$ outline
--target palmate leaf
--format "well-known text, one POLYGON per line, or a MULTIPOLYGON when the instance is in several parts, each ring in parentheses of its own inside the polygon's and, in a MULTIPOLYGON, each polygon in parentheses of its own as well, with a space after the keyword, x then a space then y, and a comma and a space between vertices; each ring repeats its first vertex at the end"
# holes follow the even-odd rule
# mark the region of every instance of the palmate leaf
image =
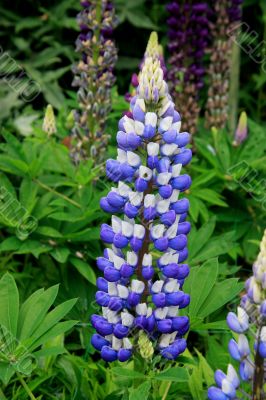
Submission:
POLYGON ((179 382, 177 383, 183 382, 187 382, 189 377, 186 369, 182 367, 172 367, 167 370, 155 375, 153 378, 154 379, 160 381, 164 381, 179 382))
POLYGON ((214 322, 208 321, 208 324, 204 324, 204 319, 216 311, 220 309, 227 303, 233 300, 243 288, 243 284, 238 282, 238 279, 234 278, 227 279, 222 282, 218 282, 218 260, 214 258, 207 261, 201 266, 192 268, 189 276, 184 285, 184 291, 190 294, 191 298, 191 302, 189 306, 188 313, 191 320, 191 327, 193 330, 212 329, 227 329, 223 321, 218 321, 214 322))
POLYGON ((0 281, 0 341, 1 345, 0 358, 0 378, 4 384, 7 384, 14 373, 18 372, 25 375, 29 375, 34 367, 33 363, 34 351, 44 344, 48 341, 64 333, 75 325, 77 321, 61 321, 74 305, 77 299, 69 300, 59 305, 49 312, 49 310, 53 304, 58 293, 58 285, 52 287, 46 290, 40 289, 33 293, 19 308, 19 295, 15 280, 11 275, 6 273, 0 281))
POLYGON ((199 312, 198 316, 204 318, 206 317, 223 306, 228 303, 237 296, 238 293, 243 289, 244 285, 243 283, 239 283, 237 278, 231 278, 225 280, 222 282, 216 282, 211 291, 208 297, 203 304, 199 312))
POLYGON ((191 270, 190 276, 188 280, 190 285, 190 289, 193 294, 189 307, 189 315, 192 317, 196 317, 204 302, 208 297, 212 289, 215 284, 218 274, 218 259, 212 259, 207 261, 200 267, 196 267, 191 270))
POLYGON ((211 219, 207 222, 197 231, 192 229, 189 240, 189 262, 192 266, 207 260, 229 252, 236 245, 234 241, 235 232, 228 232, 219 236, 213 237, 211 238, 215 225, 215 219, 211 219))
POLYGON ((77 300, 78 299, 71 299, 61 304, 56 307, 46 315, 41 324, 27 342, 27 343, 30 348, 42 337, 48 332, 72 309, 75 304, 77 300))
POLYGON ((56 297, 58 293, 59 286, 57 285, 52 287, 41 293, 39 292, 39 296, 34 298, 34 302, 31 302, 31 307, 27 307, 27 312, 23 311, 23 320, 20 316, 20 322, 18 332, 18 337, 20 340, 24 340, 29 337, 32 336, 37 329, 43 321, 47 312, 54 302, 56 297))
POLYGON ((203 225, 201 227, 197 232, 196 229, 192 229, 189 236, 189 250, 190 258, 193 259, 193 258, 202 248, 208 242, 214 231, 215 227, 215 218, 211 218, 210 220, 203 225))

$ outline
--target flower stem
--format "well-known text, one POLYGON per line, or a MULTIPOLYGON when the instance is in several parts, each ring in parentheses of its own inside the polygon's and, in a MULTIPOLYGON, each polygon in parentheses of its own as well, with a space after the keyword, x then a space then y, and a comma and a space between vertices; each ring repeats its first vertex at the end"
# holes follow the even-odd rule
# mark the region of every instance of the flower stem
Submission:
POLYGON ((166 387, 165 391, 163 395, 162 400, 166 400, 169 390, 171 386, 171 383, 173 382, 169 381, 166 387))
MULTIPOLYGON (((230 134, 233 135, 235 131, 237 122, 238 94, 239 96, 239 86, 240 64, 240 48, 238 43, 232 41, 232 53, 230 69, 230 78, 229 101, 229 122, 230 134)), ((240 33, 238 31, 237 35, 240 33)))
MULTIPOLYGON (((258 348, 259 350, 260 339, 258 339, 258 343, 257 348, 255 359, 255 368, 253 386, 252 400, 264 400, 264 388, 263 390, 264 382, 264 358, 262 358, 260 354, 258 348)), ((260 328, 258 335, 258 338, 260 338, 261 330, 260 328)))
POLYGON ((36 400, 36 398, 33 394, 32 392, 23 378, 20 374, 20 373, 17 372, 17 374, 18 378, 25 390, 25 391, 29 396, 31 400, 36 400))
POLYGON ((82 208, 80 204, 64 195, 61 193, 51 188, 37 179, 34 179, 34 180, 38 185, 44 189, 53 193, 59 197, 63 198, 66 201, 75 206, 79 208, 82 208))
MULTIPOLYGON (((144 216, 144 212, 142 208, 141 222, 145 228, 145 234, 143 242, 143 245, 139 252, 138 257, 138 264, 136 270, 137 275, 139 280, 143 281, 145 284, 145 289, 143 293, 143 297, 148 295, 148 287, 146 286, 147 280, 146 282, 142 276, 142 264, 144 255, 149 252, 150 238, 150 234, 149 225, 148 221, 145 221, 144 216)), ((152 178, 150 182, 147 189, 144 193, 144 199, 147 194, 151 194, 152 192, 152 178)))

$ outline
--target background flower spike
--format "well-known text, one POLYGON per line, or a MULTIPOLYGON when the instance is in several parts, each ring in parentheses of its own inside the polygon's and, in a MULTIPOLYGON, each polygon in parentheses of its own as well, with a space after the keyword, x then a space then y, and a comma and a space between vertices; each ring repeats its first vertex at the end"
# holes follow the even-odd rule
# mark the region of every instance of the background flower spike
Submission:
POLYGON ((115 77, 113 72, 117 59, 117 50, 114 42, 112 38, 113 31, 118 23, 113 5, 111 1, 107 0, 97 1, 81 2, 83 9, 77 16, 77 21, 80 28, 80 33, 76 42, 76 50, 80 56, 80 60, 73 68, 74 77, 73 86, 79 88, 77 93, 79 108, 74 112, 75 124, 72 130, 71 155, 76 164, 83 159, 92 158, 95 164, 99 164, 103 161, 108 143, 109 136, 106 131, 106 120, 111 110, 111 90, 115 82, 115 77))
POLYGON ((263 399, 265 395, 265 374, 266 346, 266 317, 265 313, 266 291, 266 229, 260 245, 260 251, 256 261, 253 265, 253 274, 246 282, 246 294, 242 296, 241 303, 236 312, 238 313, 230 312, 227 317, 227 323, 229 327, 234 333, 235 339, 231 339, 229 343, 228 348, 231 357, 239 363, 238 375, 229 363, 230 376, 225 374, 219 370, 215 372, 215 378, 217 387, 212 386, 208 391, 208 397, 210 400, 225 399, 236 399, 237 390, 247 388, 246 383, 250 384, 250 391, 253 395, 252 399, 263 399))

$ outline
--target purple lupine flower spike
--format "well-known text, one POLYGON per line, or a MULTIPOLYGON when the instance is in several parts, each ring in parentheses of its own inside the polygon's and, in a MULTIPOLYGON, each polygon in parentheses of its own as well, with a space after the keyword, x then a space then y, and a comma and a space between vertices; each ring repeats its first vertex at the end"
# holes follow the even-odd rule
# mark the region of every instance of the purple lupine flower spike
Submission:
POLYGON ((231 357, 239 363, 239 375, 234 371, 232 375, 232 367, 230 367, 233 380, 227 376, 220 370, 216 371, 215 375, 216 387, 209 388, 208 393, 209 400, 224 399, 238 399, 237 394, 244 393, 243 389, 247 387, 246 383, 250 384, 250 392, 246 393, 249 398, 252 393, 252 399, 263 399, 265 395, 265 372, 266 350, 266 250, 266 229, 260 247, 260 252, 256 261, 253 265, 253 276, 247 280, 246 285, 247 292, 242 298, 241 305, 237 310, 237 314, 230 312, 227 317, 227 323, 230 329, 235 333, 234 338, 229 341, 228 349, 231 357), (254 350, 252 348, 255 337, 254 350), (238 393, 238 389, 243 390, 238 393))
POLYGON ((208 92, 208 96, 205 115, 206 126, 210 128, 214 127, 218 129, 221 129, 225 127, 228 120, 229 110, 228 101, 229 103, 229 93, 230 63, 233 45, 234 36, 232 32, 237 33, 236 27, 241 19, 241 5, 244 0, 216 0, 214 6, 215 14, 217 18, 212 25, 211 32, 213 40, 213 44, 211 50, 211 61, 209 69, 209 74, 210 84, 208 92))
POLYGON ((187 235, 190 229, 189 223, 184 220, 190 204, 181 194, 192 184, 189 176, 181 173, 182 166, 191 160, 191 151, 185 148, 189 141, 189 134, 181 131, 180 116, 175 110, 164 76, 159 57, 157 35, 153 32, 138 80, 139 84, 135 96, 131 101, 130 116, 124 115, 119 122, 117 160, 107 160, 106 166, 107 176, 117 184, 101 201, 101 207, 107 212, 113 214, 110 225, 103 224, 101 230, 101 238, 110 246, 104 250, 104 256, 97 259, 97 264, 105 277, 97 280, 98 291, 96 295, 96 301, 102 308, 103 315, 93 315, 91 321, 97 333, 92 337, 92 343, 106 361, 127 361, 136 349, 136 338, 141 357, 150 358, 156 349, 167 359, 174 359, 186 349, 186 341, 183 337, 189 329, 189 317, 179 315, 179 310, 189 305, 189 295, 182 290, 184 279, 189 275, 189 266, 183 263, 187 257, 187 235), (152 42, 154 52, 147 56, 152 42))
POLYGON ((169 62, 171 66, 168 75, 169 87, 175 103, 182 115, 184 129, 193 134, 196 132, 197 122, 200 110, 199 101, 199 93, 204 84, 203 80, 205 71, 203 63, 203 59, 208 42, 209 32, 209 8, 207 2, 201 1, 187 2, 185 1, 175 0, 167 5, 167 9, 170 15, 168 21, 169 30, 168 34, 169 38, 169 49, 170 55, 169 62))
POLYGON ((111 90, 115 82, 113 71, 117 58, 117 51, 114 43, 112 39, 112 33, 117 24, 114 8, 110 0, 96 1, 81 1, 83 9, 77 16, 77 21, 80 28, 80 33, 76 42, 76 50, 80 55, 80 60, 73 68, 74 77, 73 86, 78 87, 78 96, 79 110, 75 111, 74 115, 75 123, 72 133, 71 153, 72 157, 75 162, 91 157, 97 165, 103 160, 107 145, 109 136, 106 131, 106 120, 111 108, 111 90))

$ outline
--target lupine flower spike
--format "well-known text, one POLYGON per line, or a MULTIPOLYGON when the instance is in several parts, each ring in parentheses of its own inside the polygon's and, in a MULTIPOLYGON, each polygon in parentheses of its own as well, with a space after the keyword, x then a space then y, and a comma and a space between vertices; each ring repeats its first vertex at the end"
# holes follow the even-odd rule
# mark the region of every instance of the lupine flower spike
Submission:
POLYGON ((95 163, 100 163, 104 157, 109 137, 106 131, 106 120, 111 108, 111 90, 115 81, 113 71, 117 58, 117 51, 114 43, 112 39, 112 33, 117 23, 113 6, 110 0, 93 0, 81 2, 83 9, 78 15, 77 19, 81 32, 76 42, 76 51, 80 54, 81 58, 78 64, 74 66, 73 71, 75 75, 73 86, 78 87, 78 94, 79 110, 74 113, 75 121, 75 125, 73 129, 72 149, 71 153, 75 162, 85 158, 92 157, 95 163))
POLYGON ((224 128, 228 120, 229 111, 228 108, 229 84, 230 70, 231 65, 230 64, 233 42, 233 37, 230 33, 241 18, 241 5, 243 0, 216 0, 214 6, 217 19, 212 25, 211 31, 213 39, 213 45, 211 51, 211 62, 209 70, 210 85, 209 86, 205 117, 206 125, 209 128, 216 127, 214 128, 220 129, 224 128))
POLYGON ((200 110, 199 97, 199 93, 203 86, 203 80, 205 71, 203 61, 204 56, 208 42, 209 32, 209 7, 207 2, 201 1, 188 2, 183 0, 174 0, 166 7, 170 14, 168 21, 169 31, 169 46, 170 57, 169 59, 170 67, 168 75, 169 87, 175 103, 181 113, 185 129, 188 129, 190 133, 195 134, 197 127, 197 122, 200 110))
POLYGON ((243 399, 244 390, 243 385, 249 384, 250 388, 247 398, 251 398, 249 395, 252 393, 252 400, 260 400, 264 399, 266 394, 265 389, 266 339, 266 229, 260 247, 260 252, 256 261, 253 266, 253 276, 246 281, 246 293, 242 298, 236 313, 230 311, 227 317, 227 323, 229 327, 234 333, 234 339, 230 340, 228 347, 230 355, 239 365, 238 375, 233 366, 229 365, 227 375, 218 369, 215 374, 216 387, 209 388, 207 397, 211 400, 243 399))
POLYGON ((48 104, 45 112, 45 116, 43 121, 42 130, 48 134, 48 136, 51 136, 52 134, 57 132, 56 126, 56 122, 54 114, 53 107, 49 104, 48 104))
POLYGON ((107 177, 118 184, 101 201, 102 209, 112 214, 111 225, 103 224, 101 228, 101 239, 111 246, 104 250, 104 256, 97 259, 97 264, 104 276, 97 280, 98 291, 96 295, 96 301, 102 308, 102 315, 93 315, 91 321, 97 332, 92 336, 92 343, 106 361, 127 361, 139 348, 139 354, 145 359, 151 358, 154 352, 159 351, 166 359, 174 359, 186 349, 186 340, 182 337, 189 329, 189 317, 179 315, 179 310, 189 305, 189 296, 182 291, 183 283, 189 272, 189 267, 184 262, 187 257, 187 236, 191 225, 185 221, 189 206, 188 199, 179 197, 191 184, 191 178, 185 174, 181 175, 182 166, 187 164, 191 158, 191 150, 186 148, 190 138, 188 132, 180 132, 181 124, 179 113, 175 109, 164 78, 159 58, 146 56, 140 74, 136 97, 132 99, 130 107, 132 117, 124 116, 120 119, 117 140, 118 147, 116 160, 108 160, 106 165, 107 177))
POLYGON ((247 115, 245 111, 243 111, 240 116, 233 143, 233 145, 237 147, 238 146, 242 144, 247 138, 248 134, 248 122, 247 115))

